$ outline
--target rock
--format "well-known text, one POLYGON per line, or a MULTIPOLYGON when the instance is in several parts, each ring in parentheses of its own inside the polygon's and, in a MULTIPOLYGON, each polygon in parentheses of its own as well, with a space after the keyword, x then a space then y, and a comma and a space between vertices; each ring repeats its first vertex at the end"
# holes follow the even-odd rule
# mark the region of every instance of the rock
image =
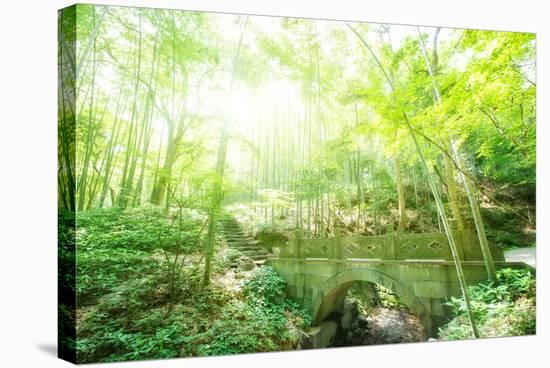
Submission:
POLYGON ((434 342, 438 341, 438 340, 434 338, 430 338, 426 341, 430 342, 434 342))
POLYGON ((300 345, 301 349, 311 349, 324 348, 329 346, 333 343, 335 335, 336 335, 338 326, 335 321, 323 321, 319 326, 311 328, 307 335, 302 337, 300 341, 300 345))
POLYGON ((256 266, 253 259, 250 258, 245 256, 243 256, 239 258, 238 263, 238 268, 243 271, 249 271, 255 268, 256 266))
POLYGON ((356 302, 351 302, 353 303, 346 303, 344 306, 342 315, 341 320, 341 328, 345 330, 347 330, 351 328, 352 324, 355 320, 359 314, 358 307, 356 302))
POLYGON ((300 349, 312 349, 314 348, 313 343, 314 338, 320 331, 320 327, 316 326, 318 327, 313 327, 309 329, 309 331, 304 334, 300 337, 300 340, 299 345, 300 349))
POLYGON ((240 252, 234 249, 229 248, 228 250, 227 248, 223 254, 223 256, 226 261, 226 262, 230 263, 238 259, 240 255, 240 252))
POLYGON ((320 324, 320 330, 318 334, 314 336, 313 341, 313 348, 324 348, 330 346, 332 343, 337 331, 337 323, 334 321, 325 321, 320 324))
POLYGON ((360 328, 366 328, 368 324, 368 322, 367 317, 362 314, 357 317, 357 323, 360 328))

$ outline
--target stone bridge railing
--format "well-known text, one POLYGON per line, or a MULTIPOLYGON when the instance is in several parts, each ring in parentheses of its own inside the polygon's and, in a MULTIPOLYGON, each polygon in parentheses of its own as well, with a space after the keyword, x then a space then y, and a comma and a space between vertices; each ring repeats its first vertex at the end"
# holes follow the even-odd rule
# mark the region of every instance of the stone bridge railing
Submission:
MULTIPOLYGON (((300 231, 296 231, 294 238, 281 247, 278 258, 307 259, 362 260, 394 260, 398 261, 413 260, 438 260, 451 261, 452 257, 446 233, 435 233, 405 234, 390 232, 384 235, 370 236, 353 236, 310 239, 302 238, 300 231)), ((466 261, 479 261, 483 259, 476 233, 470 230, 462 231, 455 229, 454 234, 460 259, 466 261)), ((491 252, 495 261, 504 260, 503 252, 491 243, 490 245, 491 252)))

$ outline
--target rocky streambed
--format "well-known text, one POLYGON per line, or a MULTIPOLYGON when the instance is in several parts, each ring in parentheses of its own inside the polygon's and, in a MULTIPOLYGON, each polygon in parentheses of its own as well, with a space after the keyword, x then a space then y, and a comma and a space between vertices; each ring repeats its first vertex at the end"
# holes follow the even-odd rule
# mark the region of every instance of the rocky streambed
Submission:
POLYGON ((367 315, 360 312, 355 303, 345 305, 343 312, 331 315, 317 327, 311 333, 302 344, 302 348, 312 348, 335 347, 405 343, 427 341, 428 337, 420 321, 404 309, 400 308, 388 308, 380 306, 373 308, 367 315))
POLYGON ((422 325, 417 318, 406 311, 402 309, 393 308, 377 307, 367 316, 360 314, 353 321, 348 329, 342 329, 336 334, 332 346, 350 346, 404 343, 426 341, 428 337, 422 325))

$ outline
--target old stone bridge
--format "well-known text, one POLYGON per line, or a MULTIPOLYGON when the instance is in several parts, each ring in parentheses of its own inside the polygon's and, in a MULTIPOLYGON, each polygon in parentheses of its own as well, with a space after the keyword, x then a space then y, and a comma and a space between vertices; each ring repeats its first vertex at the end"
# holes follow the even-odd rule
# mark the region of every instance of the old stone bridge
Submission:
MULTIPOLYGON (((281 247, 278 257, 270 260, 271 266, 283 276, 288 283, 290 295, 311 312, 315 320, 315 324, 319 324, 334 312, 341 311, 347 291, 355 281, 365 281, 378 284, 394 292, 409 309, 423 324, 428 334, 433 336, 439 326, 448 320, 448 312, 442 304, 451 296, 460 297, 461 292, 447 238, 444 233, 402 234, 390 232, 386 235, 338 237, 319 239, 303 239, 298 231, 294 238, 281 247)), ((469 284, 487 280, 487 274, 475 231, 454 231, 459 254, 466 279, 469 284)), ((524 263, 506 262, 500 249, 491 244, 491 251, 496 267, 511 266, 516 268, 524 263)))

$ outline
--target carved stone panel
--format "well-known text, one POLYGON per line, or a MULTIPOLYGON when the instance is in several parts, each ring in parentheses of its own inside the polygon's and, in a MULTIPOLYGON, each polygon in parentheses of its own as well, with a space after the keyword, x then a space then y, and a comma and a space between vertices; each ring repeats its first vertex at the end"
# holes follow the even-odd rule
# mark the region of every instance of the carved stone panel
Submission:
POLYGON ((329 258, 331 254, 331 239, 303 239, 302 242, 302 257, 307 258, 329 258))
POLYGON ((428 234, 410 234, 398 236, 397 241, 398 243, 396 259, 437 259, 448 260, 452 259, 446 236, 441 233, 432 233, 428 234))

